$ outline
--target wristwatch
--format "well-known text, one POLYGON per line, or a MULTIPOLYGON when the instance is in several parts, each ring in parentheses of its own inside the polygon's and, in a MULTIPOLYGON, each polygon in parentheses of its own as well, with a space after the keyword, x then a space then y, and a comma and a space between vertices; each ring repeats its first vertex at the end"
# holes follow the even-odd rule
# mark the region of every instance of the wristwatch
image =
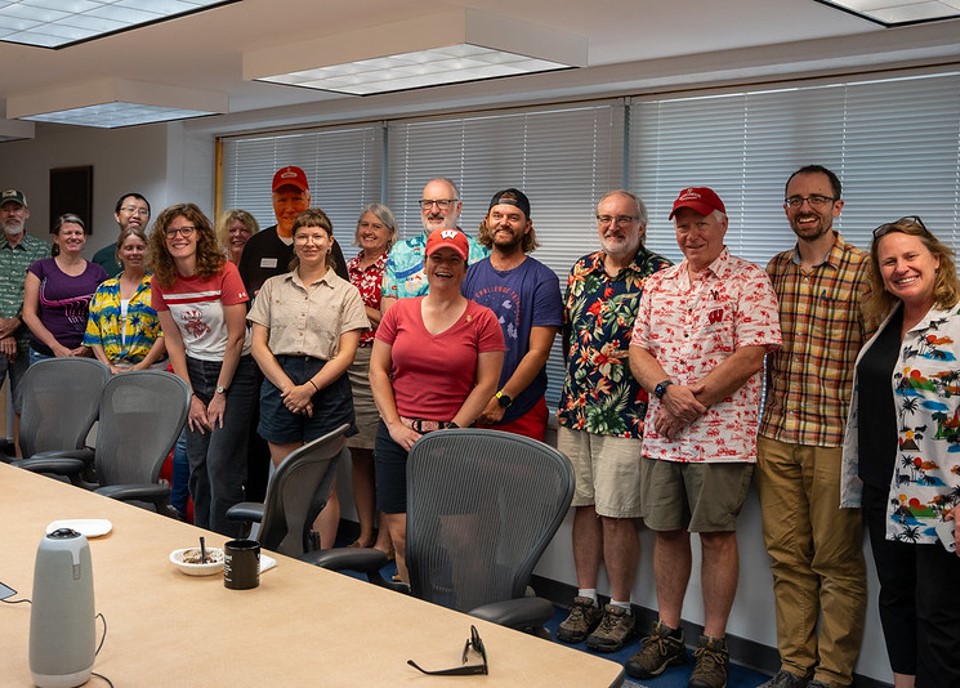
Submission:
POLYGON ((216 393, 221 395, 226 393, 227 389, 225 387, 221 386, 217 386, 215 391, 216 393))
POLYGON ((500 406, 505 409, 510 407, 513 403, 513 399, 501 390, 496 393, 495 396, 500 406))
POLYGON ((666 379, 656 385, 654 392, 658 399, 662 399, 666 392, 668 387, 674 383, 671 379, 666 379))

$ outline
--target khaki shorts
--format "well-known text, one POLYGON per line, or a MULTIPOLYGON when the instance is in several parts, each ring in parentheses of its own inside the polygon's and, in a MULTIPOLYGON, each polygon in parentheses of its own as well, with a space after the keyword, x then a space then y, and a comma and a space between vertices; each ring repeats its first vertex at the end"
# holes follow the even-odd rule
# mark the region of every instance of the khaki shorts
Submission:
POLYGON ((642 515, 640 493, 640 458, 641 440, 635 439, 605 436, 558 427, 557 448, 570 459, 574 467, 576 486, 572 507, 594 506, 598 515, 614 518, 638 518, 642 515))
POLYGON ((644 506, 643 517, 646 526, 655 531, 688 530, 692 532, 728 532, 736 530, 736 520, 746 499, 754 468, 752 463, 727 463, 679 462, 642 458, 642 498, 644 506))

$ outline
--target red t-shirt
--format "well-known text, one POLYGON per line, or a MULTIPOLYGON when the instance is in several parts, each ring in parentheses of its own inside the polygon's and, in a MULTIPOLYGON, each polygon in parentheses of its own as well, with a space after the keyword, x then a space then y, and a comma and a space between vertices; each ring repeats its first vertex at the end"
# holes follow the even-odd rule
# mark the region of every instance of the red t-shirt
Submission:
POLYGON ((407 417, 444 421, 452 419, 476 384, 477 358, 479 353, 505 350, 502 331, 494 313, 489 309, 471 301, 458 321, 442 333, 435 335, 429 333, 424 326, 420 310, 422 297, 400 299, 387 311, 376 332, 376 338, 391 345, 393 389, 399 415, 407 417))

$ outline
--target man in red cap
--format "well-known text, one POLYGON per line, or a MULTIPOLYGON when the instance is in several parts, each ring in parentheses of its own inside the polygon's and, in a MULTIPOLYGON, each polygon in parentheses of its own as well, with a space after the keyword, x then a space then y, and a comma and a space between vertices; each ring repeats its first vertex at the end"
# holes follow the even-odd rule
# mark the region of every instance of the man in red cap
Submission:
MULTIPOLYGON (((277 224, 253 235, 245 246, 238 267, 241 276, 249 294, 254 297, 266 279, 289 272, 289 264, 293 257, 292 227, 297 217, 311 205, 311 195, 307 178, 302 168, 293 165, 280 168, 274 175, 272 186, 273 204, 277 224)), ((348 280, 344 259, 339 243, 335 241, 332 250, 338 276, 348 280)))
POLYGON ((722 688, 726 685, 729 657, 724 639, 727 620, 739 582, 736 519, 746 497, 756 459, 756 437, 764 355, 781 344, 777 298, 765 270, 730 254, 723 242, 728 225, 724 203, 711 188, 685 188, 674 203, 671 215, 684 261, 653 275, 646 281, 630 345, 631 371, 650 396, 642 442, 641 493, 644 524, 656 533, 654 564, 659 619, 639 650, 625 665, 628 675, 647 679, 686 659, 680 615, 691 570, 690 532, 699 533, 702 552, 701 577, 705 621, 689 688, 722 688))

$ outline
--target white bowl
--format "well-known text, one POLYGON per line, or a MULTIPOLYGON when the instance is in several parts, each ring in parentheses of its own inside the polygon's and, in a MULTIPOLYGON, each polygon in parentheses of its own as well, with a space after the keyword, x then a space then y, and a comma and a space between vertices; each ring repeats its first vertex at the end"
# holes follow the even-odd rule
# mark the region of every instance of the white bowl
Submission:
POLYGON ((183 573, 193 576, 205 576, 215 574, 223 570, 223 549, 210 547, 206 548, 207 558, 213 560, 207 563, 190 563, 190 559, 200 560, 200 547, 190 547, 174 550, 170 555, 169 559, 183 573))

